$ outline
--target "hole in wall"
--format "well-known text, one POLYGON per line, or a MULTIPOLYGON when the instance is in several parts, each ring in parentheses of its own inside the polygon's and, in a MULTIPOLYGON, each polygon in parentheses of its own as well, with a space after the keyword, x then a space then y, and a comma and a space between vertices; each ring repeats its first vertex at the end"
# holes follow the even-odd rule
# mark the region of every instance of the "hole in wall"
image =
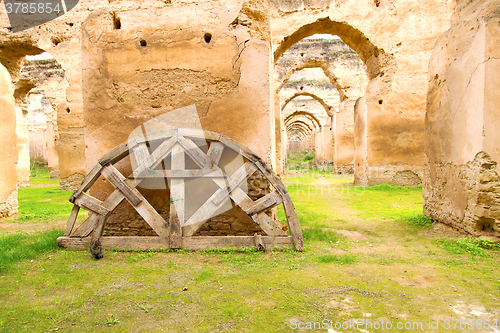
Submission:
POLYGON ((117 30, 121 29, 121 21, 119 17, 118 18, 114 12, 113 15, 113 27, 116 31, 117 30))
POLYGON ((52 44, 55 46, 56 46, 64 40, 59 36, 52 36, 51 39, 52 44))
POLYGON ((378 7, 380 6, 380 0, 374 0, 374 2, 377 8, 378 7))
POLYGON ((212 34, 208 33, 205 33, 203 38, 206 43, 210 43, 212 38, 212 34))
POLYGON ((494 230, 494 228, 495 220, 490 218, 480 217, 476 223, 475 229, 478 231, 487 232, 493 232, 494 230))
POLYGON ((71 27, 75 26, 74 25, 74 23, 70 22, 66 23, 71 27))
POLYGON ((300 90, 303 90, 305 88, 302 86, 301 85, 300 90))
POLYGON ((143 47, 147 46, 147 41, 143 39, 140 40, 140 45, 143 47))
POLYGON ((379 100, 378 102, 381 106, 383 104, 383 100, 379 100))
POLYGON ((71 111, 69 107, 66 107, 65 109, 67 113, 71 113, 69 112, 71 111))

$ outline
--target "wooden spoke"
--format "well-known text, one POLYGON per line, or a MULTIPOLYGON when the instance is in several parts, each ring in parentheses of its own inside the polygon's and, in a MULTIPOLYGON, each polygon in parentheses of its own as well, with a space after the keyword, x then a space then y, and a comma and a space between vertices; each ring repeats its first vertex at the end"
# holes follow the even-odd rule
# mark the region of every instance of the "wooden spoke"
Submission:
POLYGON ((263 211, 274 207, 282 203, 283 201, 279 193, 275 191, 275 192, 270 193, 261 198, 257 200, 253 206, 245 210, 246 213, 251 216, 255 214, 259 213, 263 211))
POLYGON ((211 169, 211 162, 209 158, 193 141, 189 140, 182 136, 179 136, 178 141, 185 149, 185 151, 193 160, 196 163, 203 169, 211 169))
POLYGON ((174 144, 177 142, 177 136, 173 136, 168 140, 164 141, 156 150, 151 154, 150 160, 150 164, 148 165, 148 169, 152 170, 152 169, 156 168, 161 161, 166 158, 174 144))
POLYGON ((109 211, 108 209, 107 209, 103 206, 101 201, 85 193, 81 193, 79 197, 75 199, 75 204, 100 215, 107 215, 109 211))
POLYGON ((221 157, 224 150, 224 146, 222 143, 218 142, 214 142, 212 143, 211 143, 209 148, 208 155, 211 161, 213 167, 214 165, 218 165, 221 157))
POLYGON ((73 228, 78 215, 80 208, 78 205, 74 205, 71 212, 70 217, 67 224, 64 236, 66 237, 70 235, 73 228))
POLYGON ((136 206, 142 201, 141 197, 142 197, 138 190, 128 185, 125 177, 115 168, 111 165, 107 165, 102 171, 102 175, 114 186, 121 191, 126 198, 135 206, 136 206))

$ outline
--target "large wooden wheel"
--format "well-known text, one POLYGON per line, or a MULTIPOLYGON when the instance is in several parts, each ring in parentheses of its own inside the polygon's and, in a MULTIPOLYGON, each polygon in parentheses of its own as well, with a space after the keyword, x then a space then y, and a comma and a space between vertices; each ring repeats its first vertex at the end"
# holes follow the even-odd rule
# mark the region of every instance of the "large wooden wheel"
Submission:
POLYGON ((116 147, 100 158, 97 164, 84 179, 80 188, 74 192, 70 199, 74 206, 67 224, 65 235, 57 240, 59 246, 74 249, 90 248, 92 255, 96 258, 102 257, 102 246, 124 250, 143 249, 163 249, 178 248, 194 250, 233 247, 242 248, 255 246, 262 249, 277 247, 292 247, 299 251, 303 250, 303 241, 299 221, 291 199, 285 187, 275 173, 266 166, 260 158, 238 142, 216 133, 194 129, 169 129, 138 136, 116 147), (193 236, 208 219, 217 213, 229 200, 243 210, 263 231, 264 235, 257 234, 246 236, 193 236), (127 200, 158 236, 102 236, 107 219, 123 200, 127 200), (167 178, 169 182, 170 196, 170 215, 168 219, 164 219, 143 196, 137 188, 145 179, 167 178), (185 181, 196 178, 208 178, 219 187, 191 216, 185 216, 184 205, 185 199, 185 181), (245 181, 258 169, 269 182, 273 191, 254 201, 248 195, 242 188, 245 181), (86 193, 101 175, 116 189, 103 202, 86 193), (242 165, 229 177, 225 172, 220 160, 225 149, 230 149, 242 157, 242 165), (271 218, 264 212, 283 203, 290 236, 271 218), (135 168, 129 178, 122 175, 114 165, 131 154, 136 163, 135 168), (88 210, 90 215, 78 228, 74 228, 80 208, 88 210), (185 162, 186 155, 197 164, 197 168, 186 169, 185 162), (204 142, 206 150, 200 148, 200 141, 204 142))

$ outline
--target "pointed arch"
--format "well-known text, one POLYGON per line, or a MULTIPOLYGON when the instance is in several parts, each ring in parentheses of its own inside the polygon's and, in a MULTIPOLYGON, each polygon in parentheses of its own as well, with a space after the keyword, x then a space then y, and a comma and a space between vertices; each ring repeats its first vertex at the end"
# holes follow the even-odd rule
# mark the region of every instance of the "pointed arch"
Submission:
POLYGON ((321 124, 317 117, 315 117, 312 113, 305 111, 296 111, 286 117, 284 121, 285 125, 287 125, 292 122, 294 117, 299 116, 304 116, 310 120, 311 120, 311 122, 315 128, 317 124, 318 128, 322 127, 321 126, 321 124))
POLYGON ((319 102, 323 107, 324 108, 326 113, 330 116, 333 114, 333 110, 332 112, 333 107, 327 104, 323 99, 312 93, 306 92, 299 92, 301 93, 296 93, 285 101, 281 108, 281 112, 285 109, 289 102, 290 102, 294 99, 301 96, 307 96, 312 98, 319 102))

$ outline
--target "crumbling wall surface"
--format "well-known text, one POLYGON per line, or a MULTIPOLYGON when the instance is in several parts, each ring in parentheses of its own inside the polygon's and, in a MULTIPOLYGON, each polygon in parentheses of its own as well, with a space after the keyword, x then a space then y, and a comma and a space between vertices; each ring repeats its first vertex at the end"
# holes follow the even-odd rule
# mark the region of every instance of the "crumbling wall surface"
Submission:
POLYGON ((424 212, 435 220, 471 235, 500 237, 500 225, 498 167, 497 163, 500 159, 500 135, 498 131, 500 124, 499 110, 500 104, 500 46, 497 42, 500 38, 500 1, 467 1, 458 1, 455 16, 455 24, 440 39, 436 45, 430 62, 428 98, 426 120, 426 161, 424 183, 424 212))
MULTIPOLYGON (((87 171, 93 167, 102 155, 117 145, 127 141, 131 132, 149 120, 178 108, 194 104, 198 112, 199 119, 201 128, 227 136, 245 145, 266 161, 270 162, 271 141, 274 130, 271 126, 271 89, 270 80, 271 56, 268 10, 266 1, 207 1, 165 2, 160 1, 141 3, 134 1, 111 2, 106 10, 96 11, 83 23, 82 58, 83 62, 84 108, 86 156, 87 171)), ((153 202, 155 207, 168 207, 160 213, 168 218, 169 197, 167 192, 159 194, 145 191, 144 196, 153 202)), ((111 216, 108 220, 110 229, 135 219, 135 211, 124 209, 119 217, 111 216)), ((114 189, 107 183, 99 180, 91 189, 92 194, 103 199, 114 189)), ((130 167, 122 163, 118 166, 125 175, 131 172, 130 167)))
POLYGON ((357 142, 362 143, 362 147, 356 148, 355 157, 358 161, 355 165, 358 184, 367 184, 371 175, 370 168, 377 167, 395 168, 399 165, 409 166, 416 171, 424 166, 424 124, 428 77, 428 63, 436 40, 450 27, 454 2, 427 0, 422 1, 404 0, 393 1, 321 0, 294 0, 290 1, 272 0, 274 7, 272 25, 273 46, 275 61, 289 48, 303 38, 316 33, 327 33, 338 35, 351 49, 355 50, 366 66, 369 82, 364 96, 367 110, 366 119, 366 130, 357 142))
POLYGON ((19 107, 15 107, 16 117, 16 133, 17 139, 18 159, 16 165, 17 174, 19 187, 25 187, 29 185, 30 173, 30 166, 29 143, 29 134, 23 115, 22 111, 19 107))
POLYGON ((18 154, 16 128, 16 119, 15 104, 13 94, 13 87, 10 76, 7 70, 4 66, 0 65, 0 142, 2 143, 0 146, 0 218, 13 215, 17 213, 18 204, 17 197, 17 178, 16 164, 18 160, 18 154))
POLYGON ((22 64, 26 55, 35 55, 46 51, 50 53, 64 69, 68 84, 64 106, 57 107, 58 115, 58 131, 57 152, 59 157, 61 184, 61 189, 74 189, 78 187, 86 172, 85 167, 85 146, 83 136, 83 109, 81 63, 81 24, 91 12, 109 5, 107 0, 80 0, 73 9, 60 17, 49 22, 29 29, 13 33, 5 10, 0 10, 0 61, 8 70, 14 83, 18 81, 22 64))

